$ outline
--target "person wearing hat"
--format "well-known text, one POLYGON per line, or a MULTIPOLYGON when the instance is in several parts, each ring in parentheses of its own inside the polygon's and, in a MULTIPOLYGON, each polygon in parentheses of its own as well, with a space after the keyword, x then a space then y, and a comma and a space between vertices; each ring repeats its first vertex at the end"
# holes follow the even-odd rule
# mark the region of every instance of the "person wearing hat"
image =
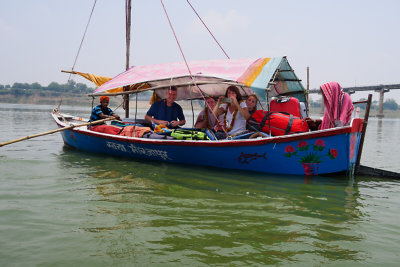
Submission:
MULTIPOLYGON (((109 97, 107 96, 101 96, 100 99, 100 104, 93 108, 89 121, 90 122, 113 117, 118 120, 122 119, 116 114, 108 107, 109 101, 109 97)), ((113 134, 119 134, 122 128, 111 125, 106 125, 104 121, 103 123, 96 125, 91 126, 89 130, 95 131, 113 134)))
POLYGON ((107 96, 101 96, 100 99, 100 104, 93 108, 89 121, 90 122, 103 119, 114 117, 116 119, 121 120, 121 118, 116 114, 108 107, 109 101, 109 97, 107 96))

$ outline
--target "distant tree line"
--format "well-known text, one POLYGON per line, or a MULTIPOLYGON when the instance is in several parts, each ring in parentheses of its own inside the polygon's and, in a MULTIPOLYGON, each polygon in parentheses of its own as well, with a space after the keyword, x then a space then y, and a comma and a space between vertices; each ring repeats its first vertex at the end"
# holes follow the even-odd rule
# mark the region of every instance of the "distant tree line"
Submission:
POLYGON ((73 80, 71 80, 65 84, 60 84, 56 82, 52 82, 47 86, 43 86, 39 83, 35 82, 31 84, 27 83, 23 83, 15 82, 12 86, 8 85, 4 85, 0 84, 0 94, 11 94, 17 96, 38 94, 42 96, 51 96, 60 95, 64 93, 77 94, 87 94, 93 92, 94 88, 89 88, 86 84, 82 83, 77 83, 73 80))
MULTIPOLYGON (((52 82, 47 86, 42 86, 40 83, 36 82, 30 84, 28 83, 21 83, 17 82, 12 85, 7 84, 7 85, 0 84, 0 95, 12 95, 16 98, 20 97, 27 96, 37 95, 41 97, 54 97, 64 95, 84 95, 92 93, 96 88, 89 87, 83 83, 78 83, 73 80, 69 80, 66 84, 60 84, 56 82, 52 82)), ((147 100, 152 96, 152 91, 147 91, 138 95, 138 100, 147 100)), ((134 95, 130 98, 134 99, 134 95)))
MULTIPOLYGON (((400 109, 400 107, 394 99, 390 99, 385 100, 383 104, 383 109, 386 110, 396 110, 400 109)), ((309 100, 310 106, 311 107, 316 108, 321 107, 321 100, 318 100, 314 101, 311 99, 309 100)), ((371 108, 373 110, 377 110, 379 109, 379 105, 378 101, 372 101, 371 108)), ((366 107, 366 105, 365 104, 361 104, 360 106, 359 104, 360 109, 365 109, 366 107)), ((366 100, 366 98, 362 98, 356 101, 361 101, 366 100)))
MULTIPOLYGON (((42 86, 40 83, 36 82, 30 84, 28 83, 21 83, 17 82, 12 85, 7 84, 7 85, 0 84, 0 95, 8 94, 12 94, 16 97, 23 96, 40 95, 38 96, 49 97, 60 96, 64 94, 72 94, 76 95, 81 94, 88 94, 93 92, 96 88, 89 87, 83 83, 78 83, 73 80, 69 80, 66 84, 60 84, 56 82, 52 82, 47 86, 42 86)), ((394 99, 387 99, 383 104, 384 110, 398 110, 400 107, 394 99)), ((310 107, 315 108, 321 107, 321 99, 314 101, 311 97, 309 100, 310 107)), ((140 100, 144 100, 148 99, 151 95, 153 91, 146 91, 148 92, 140 93, 138 99, 140 100)), ((378 101, 373 101, 371 107, 372 110, 379 109, 378 101)), ((360 105, 360 109, 365 109, 365 105, 360 105)), ((363 98, 358 100, 359 101, 367 99, 363 98)))

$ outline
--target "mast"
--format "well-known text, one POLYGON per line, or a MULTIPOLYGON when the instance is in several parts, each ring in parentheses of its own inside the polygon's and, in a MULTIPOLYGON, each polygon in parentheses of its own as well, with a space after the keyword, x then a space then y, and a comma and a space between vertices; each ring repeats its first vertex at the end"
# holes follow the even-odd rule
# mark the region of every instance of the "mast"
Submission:
MULTIPOLYGON (((126 23, 126 70, 130 69, 129 68, 130 50, 130 39, 131 19, 131 0, 127 0, 125 1, 126 23)), ((129 116, 129 94, 125 94, 123 97, 124 101, 123 102, 123 106, 125 110, 125 117, 128 118, 129 116)), ((125 86, 123 91, 129 91, 130 87, 131 86, 125 86)))

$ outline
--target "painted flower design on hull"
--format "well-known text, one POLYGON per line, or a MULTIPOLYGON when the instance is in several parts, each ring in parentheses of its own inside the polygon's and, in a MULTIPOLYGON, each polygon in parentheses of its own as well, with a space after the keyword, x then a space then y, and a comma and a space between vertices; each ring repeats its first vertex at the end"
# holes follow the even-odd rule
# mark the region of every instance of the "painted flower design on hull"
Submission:
POLYGON ((319 163, 324 162, 321 160, 325 157, 329 157, 329 159, 336 159, 338 155, 337 149, 332 148, 328 150, 326 154, 323 153, 326 147, 325 141, 321 139, 317 139, 314 144, 310 144, 304 140, 299 142, 296 149, 290 145, 286 146, 285 151, 285 156, 290 158, 291 157, 297 157, 299 158, 298 162, 302 163, 306 175, 315 175, 318 173, 319 163))

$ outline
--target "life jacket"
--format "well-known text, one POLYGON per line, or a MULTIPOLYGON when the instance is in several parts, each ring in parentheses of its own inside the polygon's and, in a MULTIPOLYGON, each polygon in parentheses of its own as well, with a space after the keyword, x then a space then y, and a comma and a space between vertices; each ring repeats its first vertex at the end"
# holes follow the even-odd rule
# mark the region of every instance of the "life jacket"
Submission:
POLYGON ((257 110, 252 116, 248 123, 248 129, 253 130, 261 131, 269 134, 271 129, 271 135, 275 136, 279 136, 296 133, 304 132, 308 132, 309 130, 308 124, 302 119, 295 117, 289 113, 283 112, 269 112, 261 110, 257 110))
POLYGON ((273 112, 286 112, 296 117, 300 118, 307 117, 307 116, 304 103, 300 103, 298 99, 294 97, 282 97, 274 99, 270 102, 270 111, 273 112))
POLYGON ((210 140, 206 133, 204 132, 190 130, 184 129, 176 129, 171 132, 171 137, 174 137, 175 139, 182 140, 210 140))

